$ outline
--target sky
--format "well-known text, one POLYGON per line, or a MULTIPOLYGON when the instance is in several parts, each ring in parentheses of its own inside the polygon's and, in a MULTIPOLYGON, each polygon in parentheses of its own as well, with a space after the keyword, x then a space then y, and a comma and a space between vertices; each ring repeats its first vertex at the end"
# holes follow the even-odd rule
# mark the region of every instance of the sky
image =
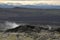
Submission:
POLYGON ((28 1, 24 0, 26 1, 16 0, 0 0, 0 3, 16 3, 27 4, 39 4, 43 3, 44 4, 55 5, 60 5, 60 0, 42 0, 36 1, 38 0, 34 1, 28 1))
POLYGON ((60 1, 58 0, 0 0, 1 1, 60 1))

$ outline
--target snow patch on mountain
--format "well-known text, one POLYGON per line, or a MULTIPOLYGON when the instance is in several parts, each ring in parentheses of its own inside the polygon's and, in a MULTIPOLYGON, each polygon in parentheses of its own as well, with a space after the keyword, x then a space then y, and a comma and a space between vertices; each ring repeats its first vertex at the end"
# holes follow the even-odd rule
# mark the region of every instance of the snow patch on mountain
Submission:
POLYGON ((27 5, 26 3, 26 5, 19 3, 15 4, 11 3, 6 4, 8 3, 0 3, 0 8, 13 8, 18 7, 29 8, 36 8, 47 9, 60 9, 60 5, 53 5, 43 4, 39 4, 29 5, 31 4, 27 5))

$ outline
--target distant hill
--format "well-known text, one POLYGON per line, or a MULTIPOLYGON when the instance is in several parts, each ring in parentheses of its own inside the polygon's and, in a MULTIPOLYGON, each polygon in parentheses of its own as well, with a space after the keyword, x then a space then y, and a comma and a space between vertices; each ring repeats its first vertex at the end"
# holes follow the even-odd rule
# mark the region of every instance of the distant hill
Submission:
POLYGON ((19 4, 14 4, 10 3, 9 5, 9 3, 5 4, 4 3, 0 3, 0 8, 11 8, 18 7, 29 8, 33 8, 44 9, 60 9, 60 5, 54 5, 42 4, 31 5, 27 5, 19 4))
POLYGON ((13 21, 17 22, 21 22, 25 23, 23 22, 28 23, 41 24, 53 24, 51 25, 55 24, 60 25, 60 9, 40 9, 28 8, 19 7, 21 8, 17 7, 14 7, 16 8, 0 8, 0 22, 7 21, 13 21))

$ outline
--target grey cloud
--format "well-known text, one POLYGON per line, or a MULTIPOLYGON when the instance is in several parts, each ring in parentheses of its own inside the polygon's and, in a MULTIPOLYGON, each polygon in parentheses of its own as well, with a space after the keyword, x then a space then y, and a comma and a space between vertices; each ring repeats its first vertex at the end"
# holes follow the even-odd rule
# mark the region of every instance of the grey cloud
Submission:
POLYGON ((60 1, 60 0, 5 0, 8 1, 60 1))

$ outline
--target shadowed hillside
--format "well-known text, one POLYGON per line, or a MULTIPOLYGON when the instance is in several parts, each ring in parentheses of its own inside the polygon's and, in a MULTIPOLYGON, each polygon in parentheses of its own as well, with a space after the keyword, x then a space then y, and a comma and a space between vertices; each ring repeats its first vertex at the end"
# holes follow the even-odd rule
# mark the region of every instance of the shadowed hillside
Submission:
POLYGON ((8 29, 4 32, 17 32, 18 33, 23 32, 28 33, 33 32, 37 32, 38 33, 43 30, 46 30, 50 32, 55 32, 56 31, 60 33, 60 28, 55 28, 51 27, 51 29, 48 25, 48 27, 37 26, 31 25, 22 25, 18 26, 16 28, 8 29))

